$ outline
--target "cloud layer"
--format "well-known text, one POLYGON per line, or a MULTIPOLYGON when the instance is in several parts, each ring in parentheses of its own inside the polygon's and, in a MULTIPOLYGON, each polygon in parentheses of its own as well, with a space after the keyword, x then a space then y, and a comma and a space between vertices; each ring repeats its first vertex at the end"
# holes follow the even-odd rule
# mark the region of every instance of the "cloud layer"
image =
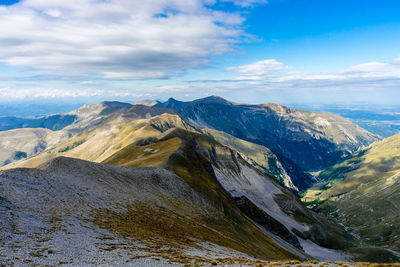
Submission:
MULTIPOLYGON (((244 34, 242 29, 243 17, 237 14, 219 11, 212 8, 216 1, 209 0, 148 0, 144 1, 130 0, 26 0, 11 6, 0 6, 0 62, 12 65, 28 67, 54 73, 89 73, 105 78, 122 78, 126 79, 147 78, 164 78, 190 68, 194 68, 210 62, 210 57, 230 51, 236 43, 240 41, 244 34)), ((250 0, 240 1, 234 0, 235 5, 248 6, 261 0, 250 0)))
POLYGON ((332 87, 361 86, 367 86, 376 85, 380 86, 391 85, 400 85, 400 59, 395 59, 390 62, 370 62, 357 65, 341 70, 326 72, 322 72, 298 71, 274 59, 267 59, 244 65, 229 68, 226 70, 236 72, 239 74, 235 80, 242 82, 247 82, 256 85, 258 84, 263 86, 270 85, 278 85, 282 88, 289 87, 295 87, 299 89, 304 88, 318 87, 321 89, 332 87))

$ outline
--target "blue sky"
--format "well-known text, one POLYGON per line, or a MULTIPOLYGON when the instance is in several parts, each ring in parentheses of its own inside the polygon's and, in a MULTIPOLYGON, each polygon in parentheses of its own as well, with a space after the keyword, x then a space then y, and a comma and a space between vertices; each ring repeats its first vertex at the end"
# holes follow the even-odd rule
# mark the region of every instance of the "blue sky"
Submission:
POLYGON ((400 1, 338 0, 333 1, 313 0, 199 0, 143 1, 113 0, 108 1, 70 0, 27 0, 22 2, 14 1, 0 1, 0 102, 60 101, 65 102, 97 102, 103 100, 115 100, 130 101, 146 98, 165 100, 171 96, 183 100, 188 100, 212 94, 221 96, 234 101, 256 103, 267 102, 290 103, 344 103, 397 104, 400 94, 400 1))

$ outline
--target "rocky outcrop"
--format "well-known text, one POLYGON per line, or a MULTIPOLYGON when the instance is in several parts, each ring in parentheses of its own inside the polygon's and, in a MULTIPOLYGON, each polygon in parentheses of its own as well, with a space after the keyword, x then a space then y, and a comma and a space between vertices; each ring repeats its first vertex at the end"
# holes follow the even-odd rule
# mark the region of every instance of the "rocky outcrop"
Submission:
POLYGON ((290 232, 287 228, 278 221, 259 208, 246 197, 242 196, 243 197, 234 198, 233 200, 235 205, 247 216, 255 222, 260 225, 266 230, 280 237, 297 248, 303 250, 296 236, 290 232))

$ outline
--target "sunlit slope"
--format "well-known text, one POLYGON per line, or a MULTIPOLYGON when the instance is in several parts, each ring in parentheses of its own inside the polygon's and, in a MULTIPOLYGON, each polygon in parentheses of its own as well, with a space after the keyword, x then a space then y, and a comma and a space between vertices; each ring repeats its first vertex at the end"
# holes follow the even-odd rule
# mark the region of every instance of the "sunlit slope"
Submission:
POLYGON ((144 136, 151 138, 154 134, 158 139, 165 130, 173 127, 167 121, 159 127, 155 124, 147 127, 140 125, 140 120, 145 120, 165 114, 179 114, 183 124, 195 131, 208 133, 220 142, 242 153, 244 157, 267 174, 272 176, 286 186, 301 191, 310 187, 315 181, 305 170, 316 169, 335 162, 344 156, 378 138, 339 116, 296 110, 273 104, 257 105, 248 105, 236 104, 217 97, 211 97, 190 102, 182 102, 171 99, 165 103, 158 103, 149 107, 147 101, 134 105, 118 102, 105 102, 98 104, 88 105, 64 115, 72 116, 76 118, 55 134, 63 137, 56 141, 43 141, 42 137, 34 139, 25 138, 26 142, 22 150, 3 149, 0 156, 3 165, 24 159, 26 154, 27 160, 4 167, 11 168, 19 166, 32 167, 38 166, 57 156, 63 155, 98 162, 103 162, 126 146, 133 144, 144 136), (218 129, 214 133, 210 133, 210 128, 218 129))
POLYGON ((141 258, 161 258, 172 262, 185 264, 238 263, 257 264, 257 260, 250 256, 266 260, 284 260, 297 258, 267 236, 235 207, 229 201, 222 191, 218 199, 211 199, 199 192, 171 171, 156 167, 138 168, 130 168, 95 163, 69 158, 56 158, 43 169, 13 169, 0 173, 0 189, 3 193, 0 202, 0 212, 4 208, 12 212, 5 212, 0 219, 3 238, 0 251, 5 262, 19 265, 25 262, 39 263, 46 258, 46 263, 58 265, 61 261, 74 265, 89 265, 94 257, 106 264, 112 264, 122 258, 125 264, 142 265, 141 258), (75 257, 70 258, 69 249, 76 249, 75 257), (219 260, 211 260, 207 255, 213 255, 219 260), (16 242, 24 246, 15 246, 16 242))
POLYGON ((23 129, 18 129, 0 132, 0 166, 6 165, 35 155, 45 150, 48 146, 52 146, 64 140, 69 138, 65 131, 54 131, 46 129, 38 128, 25 128, 23 129))
POLYGON ((117 102, 102 102, 102 103, 84 106, 67 114, 56 114, 37 119, 29 119, 33 123, 27 124, 23 124, 15 128, 25 128, 0 132, 0 167, 26 158, 32 157, 55 146, 59 143, 77 136, 84 132, 95 128, 106 121, 114 114, 121 114, 132 106, 129 104, 117 102), (64 118, 74 118, 67 120, 64 118), (48 129, 54 129, 54 131, 48 129))
POLYGON ((320 181, 320 185, 322 192, 318 195, 318 199, 322 200, 344 194, 356 189, 362 185, 364 186, 369 183, 390 178, 395 180, 400 171, 400 135, 395 135, 374 144, 364 149, 345 160, 322 171, 317 177, 320 181))
POLYGON ((161 166, 166 164, 169 158, 172 154, 178 150, 182 143, 181 139, 177 137, 163 141, 155 142, 151 139, 149 144, 145 143, 143 144, 139 142, 129 145, 125 147, 108 158, 103 161, 103 163, 111 164, 115 165, 133 167, 133 166, 140 167, 161 166))
POLYGON ((93 129, 84 130, 79 134, 69 139, 56 144, 36 156, 20 162, 6 166, 6 168, 24 167, 28 167, 32 168, 37 167, 58 156, 64 156, 98 162, 102 162, 119 153, 119 157, 128 150, 131 145, 138 146, 142 148, 135 157, 129 157, 129 161, 136 160, 147 160, 150 155, 155 160, 148 166, 158 165, 162 165, 166 162, 168 155, 179 147, 179 140, 173 144, 170 142, 160 147, 151 147, 151 141, 161 139, 169 129, 177 127, 191 131, 196 130, 187 124, 176 115, 164 114, 146 119, 124 119, 119 116, 113 119, 109 119, 93 129), (136 144, 140 141, 142 143, 136 144))
POLYGON ((319 177, 322 181, 309 195, 304 198, 305 201, 313 201, 321 211, 334 217, 345 225, 357 235, 366 246, 380 246, 395 250, 400 251, 400 185, 400 135, 395 135, 374 144, 356 154, 352 157, 322 172, 319 177))

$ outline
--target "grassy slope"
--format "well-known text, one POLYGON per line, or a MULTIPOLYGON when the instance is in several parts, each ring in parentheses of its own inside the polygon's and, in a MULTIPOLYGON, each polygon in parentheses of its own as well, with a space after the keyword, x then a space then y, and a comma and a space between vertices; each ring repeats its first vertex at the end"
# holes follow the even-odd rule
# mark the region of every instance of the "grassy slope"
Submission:
MULTIPOLYGON (((44 164, 55 157, 63 156, 82 159, 97 162, 103 162, 124 149, 129 151, 129 147, 141 140, 148 138, 153 138, 160 139, 171 127, 180 127, 189 131, 196 131, 185 123, 176 115, 164 114, 147 119, 139 119, 119 122, 119 118, 106 122, 92 130, 84 131, 78 135, 56 144, 45 151, 31 158, 14 164, 10 164, 2 169, 7 169, 21 167, 35 168, 44 164)), ((151 154, 161 154, 165 152, 164 150, 172 150, 165 144, 164 148, 156 153, 147 153, 143 151, 138 156, 144 153, 145 158, 151 154)), ((161 166, 164 162, 160 161, 161 166)))
POLYGON ((356 154, 352 157, 321 172, 319 176, 322 182, 306 195, 302 200, 309 201, 314 201, 318 209, 342 222, 355 234, 360 237, 362 244, 366 246, 380 246, 400 251, 400 179, 400 135, 396 135, 374 144, 356 154))
POLYGON ((161 166, 166 164, 169 158, 173 153, 177 151, 182 143, 181 139, 176 137, 167 140, 154 143, 142 146, 138 146, 137 143, 132 144, 125 147, 108 158, 102 162, 104 163, 122 166, 134 167, 142 167, 161 166))
MULTIPOLYGON (((159 140, 147 145, 131 144, 103 162, 107 163, 128 166, 149 166, 155 162, 164 165, 175 173, 197 192, 206 197, 211 204, 223 213, 221 218, 198 218, 195 222, 178 224, 174 223, 175 218, 169 218, 161 216, 154 218, 149 216, 144 219, 151 224, 158 225, 165 219, 169 226, 164 231, 168 238, 176 241, 182 238, 182 233, 186 232, 197 239, 210 242, 250 254, 262 259, 275 259, 274 255, 280 255, 287 258, 291 254, 278 246, 259 229, 233 205, 230 198, 221 187, 213 175, 210 159, 207 153, 214 150, 216 146, 221 146, 216 141, 209 137, 195 132, 178 128, 165 132, 163 137, 159 140), (166 151, 162 154, 148 152, 143 156, 143 150, 150 151, 166 151), (144 157, 137 158, 139 154, 144 157), (175 234, 168 233, 172 230, 175 234), (212 225, 212 229, 208 228, 212 225)), ((133 235, 138 231, 137 226, 132 227, 132 221, 116 221, 118 230, 133 235)), ((131 219, 136 212, 131 209, 125 217, 131 219)), ((180 210, 193 209, 193 207, 179 207, 180 210)), ((114 221, 117 219, 112 217, 109 219, 114 221)), ((102 213, 101 217, 108 217, 102 213)))
MULTIPOLYGON (((320 189, 319 194, 314 198, 318 200, 325 200, 332 197, 347 193, 358 188, 360 185, 388 178, 400 172, 400 135, 395 135, 395 136, 385 139, 370 146, 353 155, 353 156, 337 164, 322 171, 318 176, 318 180, 320 180, 318 187, 314 187, 313 190, 320 189)), ((305 201, 310 201, 315 200, 310 197, 305 201)))

